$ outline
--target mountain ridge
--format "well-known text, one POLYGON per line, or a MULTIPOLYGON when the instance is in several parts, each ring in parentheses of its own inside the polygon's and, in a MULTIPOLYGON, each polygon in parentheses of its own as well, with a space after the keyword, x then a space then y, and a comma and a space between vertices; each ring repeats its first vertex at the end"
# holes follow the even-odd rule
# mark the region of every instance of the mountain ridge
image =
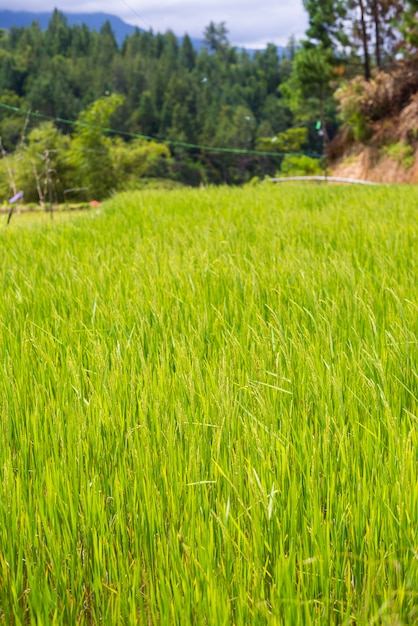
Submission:
MULTIPOLYGON (((76 13, 59 11, 64 14, 68 22, 69 26, 86 24, 90 30, 99 31, 105 22, 109 21, 115 36, 118 46, 121 46, 126 37, 133 34, 137 29, 143 33, 145 29, 129 24, 117 16, 103 12, 87 13, 76 13)), ((38 22, 42 30, 46 29, 54 11, 44 12, 18 11, 6 10, 0 9, 0 28, 9 29, 12 27, 27 27, 34 21, 38 22)), ((193 46, 196 50, 200 50, 204 45, 203 41, 197 38, 190 37, 193 46)), ((254 54, 255 50, 239 46, 233 46, 240 50, 246 50, 250 55, 254 54)), ((284 54, 286 49, 282 46, 276 46, 279 54, 284 54)), ((181 45, 184 36, 176 36, 181 45)))
MULTIPOLYGON (((69 26, 80 25, 84 24, 91 30, 99 31, 105 22, 109 21, 116 38, 118 45, 121 46, 126 37, 131 35, 137 30, 144 32, 144 29, 127 23, 117 16, 103 12, 87 13, 75 13, 60 11, 67 19, 69 26)), ((46 12, 15 11, 7 10, 0 10, 0 28, 10 29, 12 27, 27 27, 34 21, 38 22, 42 30, 46 29, 53 13, 52 11, 46 12)), ((196 39, 192 39, 193 47, 201 47, 202 43, 196 39)), ((183 37, 179 37, 180 42, 183 37)))

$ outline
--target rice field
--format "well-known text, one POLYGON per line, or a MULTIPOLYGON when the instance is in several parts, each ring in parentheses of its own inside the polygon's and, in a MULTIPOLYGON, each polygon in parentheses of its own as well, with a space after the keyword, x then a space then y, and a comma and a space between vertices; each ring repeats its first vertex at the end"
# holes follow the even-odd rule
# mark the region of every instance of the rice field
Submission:
POLYGON ((262 186, 253 188, 153 191, 117 196, 100 209, 62 221, 50 220, 0 223, 0 470, 0 622, 9 625, 89 624, 200 625, 414 624, 418 622, 418 221, 418 188, 399 187, 367 189, 317 186, 262 186))

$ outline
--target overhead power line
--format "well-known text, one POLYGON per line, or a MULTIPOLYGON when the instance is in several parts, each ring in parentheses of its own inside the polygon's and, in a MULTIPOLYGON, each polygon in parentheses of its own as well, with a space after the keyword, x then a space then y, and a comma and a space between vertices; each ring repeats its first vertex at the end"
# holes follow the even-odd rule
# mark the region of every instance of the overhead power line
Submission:
MULTIPOLYGON (((295 155, 308 154, 303 152, 267 151, 211 146, 197 144, 174 140, 166 139, 115 129, 108 127, 103 127, 74 120, 69 120, 64 118, 51 116, 37 112, 10 105, 0 102, 0 107, 6 110, 39 119, 52 121, 70 126, 88 128, 105 133, 127 137, 133 139, 135 138, 165 144, 170 146, 179 147, 192 150, 198 150, 204 152, 210 152, 236 154, 256 156, 266 156, 272 158, 290 155, 295 155)), ((309 154, 313 158, 323 158, 321 154, 309 154)))
POLYGON ((152 29, 152 26, 139 14, 137 12, 132 6, 125 1, 127 0, 122 0, 122 1, 129 10, 141 21, 149 28, 152 29))

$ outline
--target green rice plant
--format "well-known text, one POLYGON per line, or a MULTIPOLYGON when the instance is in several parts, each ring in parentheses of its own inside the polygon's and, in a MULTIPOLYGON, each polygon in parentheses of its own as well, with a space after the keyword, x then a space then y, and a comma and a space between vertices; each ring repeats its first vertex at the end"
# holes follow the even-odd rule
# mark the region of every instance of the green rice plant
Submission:
POLYGON ((99 209, 62 221, 15 215, 9 227, 0 224, 0 410, 1 497, 0 502, 0 620, 6 624, 412 624, 418 620, 418 484, 417 480, 418 406, 417 192, 414 188, 278 187, 264 185, 242 189, 151 190, 118 196, 99 209))

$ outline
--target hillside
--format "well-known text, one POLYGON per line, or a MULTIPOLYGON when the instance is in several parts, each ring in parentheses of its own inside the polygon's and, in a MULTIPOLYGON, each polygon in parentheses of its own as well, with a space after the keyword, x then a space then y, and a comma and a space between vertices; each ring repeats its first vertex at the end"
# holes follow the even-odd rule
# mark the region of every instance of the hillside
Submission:
POLYGON ((332 143, 330 156, 333 173, 338 176, 344 176, 380 182, 418 183, 418 72, 414 64, 398 64, 392 73, 380 72, 375 74, 369 83, 358 78, 336 94, 340 102, 341 113, 346 122, 332 143))

